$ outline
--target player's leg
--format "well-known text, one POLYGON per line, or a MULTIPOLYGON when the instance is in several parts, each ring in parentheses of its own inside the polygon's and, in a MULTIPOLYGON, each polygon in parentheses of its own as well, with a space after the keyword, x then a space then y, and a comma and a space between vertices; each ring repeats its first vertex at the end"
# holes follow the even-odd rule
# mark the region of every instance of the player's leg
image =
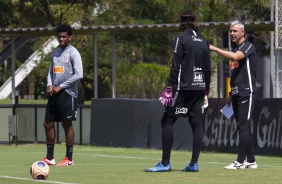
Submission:
POLYGON ((66 142, 66 155, 64 159, 59 163, 58 162, 57 166, 61 166, 74 165, 73 159, 73 155, 74 135, 75 137, 72 121, 76 120, 77 112, 77 98, 75 98, 66 92, 62 91, 59 98, 58 103, 60 116, 62 119, 62 126, 64 130, 66 142))
POLYGON ((164 112, 161 120, 162 136, 162 161, 158 163, 155 167, 149 168, 146 169, 147 172, 162 172, 171 171, 170 160, 171 151, 173 143, 173 126, 175 122, 178 118, 175 114, 176 107, 178 107, 179 101, 181 101, 177 90, 176 92, 173 99, 171 107, 166 107, 165 112, 164 112))
POLYGON ((183 171, 194 172, 198 172, 198 161, 201 149, 203 142, 203 127, 202 127, 204 112, 204 105, 203 107, 204 101, 204 95, 205 97, 204 91, 194 91, 196 92, 191 92, 191 94, 189 94, 188 100, 188 106, 187 104, 188 109, 190 109, 188 117, 189 123, 192 129, 193 135, 193 143, 192 156, 190 162, 183 170, 183 171))
POLYGON ((175 91, 175 92, 171 106, 166 108, 161 120, 162 134, 162 159, 161 163, 166 166, 166 165, 170 164, 171 149, 172 149, 174 137, 174 133, 173 128, 174 124, 178 118, 182 116, 185 117, 187 116, 187 110, 183 110, 186 106, 185 100, 184 100, 182 91, 175 91))
POLYGON ((54 124, 56 123, 52 122, 45 121, 44 124, 45 132, 46 136, 46 140, 47 152, 46 157, 42 160, 49 165, 55 165, 54 153, 55 139, 56 136, 54 124))
POLYGON ((193 144, 192 157, 190 163, 191 167, 192 166, 196 163, 198 163, 198 159, 199 159, 200 152, 203 142, 203 129, 202 125, 203 117, 189 117, 189 122, 192 128, 193 134, 193 144))
POLYGON ((43 124, 45 130, 46 140, 47 152, 46 157, 42 160, 49 165, 55 165, 54 152, 55 140, 56 136, 55 127, 55 121, 58 121, 58 114, 56 106, 57 98, 58 100, 58 95, 53 95, 55 96, 49 97, 48 102, 46 107, 45 116, 45 121, 43 124))
POLYGON ((74 129, 72 123, 72 121, 65 121, 67 122, 62 122, 62 126, 64 130, 65 134, 66 144, 66 156, 68 159, 68 160, 72 161, 73 148, 74 142, 74 129))
POLYGON ((161 120, 162 134, 162 161, 161 161, 164 166, 166 166, 171 163, 170 162, 171 151, 173 144, 174 135, 173 126, 176 121, 178 118, 179 117, 169 115, 168 112, 164 112, 163 116, 161 120))
POLYGON ((171 150, 173 143, 173 125, 177 119, 178 117, 169 116, 167 111, 165 112, 164 112, 161 120, 162 134, 162 161, 158 163, 155 167, 149 168, 146 169, 147 172, 164 172, 171 171, 170 158, 171 150))
POLYGON ((55 144, 55 138, 56 136, 54 122, 49 122, 45 121, 44 124, 45 131, 46 137, 46 143, 49 144, 55 144))

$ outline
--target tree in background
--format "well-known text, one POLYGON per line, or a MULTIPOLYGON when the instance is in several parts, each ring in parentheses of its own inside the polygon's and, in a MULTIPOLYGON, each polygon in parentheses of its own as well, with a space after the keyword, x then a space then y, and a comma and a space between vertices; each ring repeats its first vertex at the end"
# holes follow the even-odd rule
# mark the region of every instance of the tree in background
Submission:
MULTIPOLYGON (((35 0, 20 0, 16 1, 10 1, 0 2, 0 27, 30 27, 49 26, 54 27, 61 23, 75 24, 84 26, 146 24, 154 24, 179 23, 179 16, 182 11, 186 9, 190 9, 194 11, 197 16, 197 22, 224 22, 236 19, 250 21, 254 21, 261 20, 268 21, 270 15, 269 4, 269 0, 258 0, 254 1, 240 0, 132 0, 35 0)), ((171 54, 171 44, 172 36, 176 33, 152 33, 150 34, 122 34, 116 35, 117 70, 117 97, 152 98, 157 98, 160 92, 154 89, 162 90, 166 77, 162 75, 162 71, 167 68, 171 54), (128 77, 130 81, 124 82, 128 77), (139 86, 133 86, 134 83, 139 86), (145 80, 141 80, 144 76, 145 80)), ((99 97, 111 97, 111 35, 104 33, 98 35, 98 77, 99 97)), ((84 97, 87 101, 93 97, 93 40, 92 35, 76 35, 73 44, 80 50, 83 60, 84 72, 85 76, 81 82, 84 90, 84 97)), ((47 56, 28 78, 30 86, 34 84, 35 79, 46 82, 45 77, 37 74, 47 73, 47 69, 49 60, 47 56)), ((220 33, 216 30, 201 30, 200 26, 201 33, 215 44, 220 45, 220 33)), ((214 74, 213 81, 216 81, 216 72, 217 64, 222 60, 217 56, 212 54, 214 74)), ((34 93, 44 98, 42 83, 33 86, 34 93)), ((252 35, 263 39, 267 38, 267 34, 255 33, 255 31, 252 35)), ((47 39, 42 37, 37 39, 39 42, 47 39)))

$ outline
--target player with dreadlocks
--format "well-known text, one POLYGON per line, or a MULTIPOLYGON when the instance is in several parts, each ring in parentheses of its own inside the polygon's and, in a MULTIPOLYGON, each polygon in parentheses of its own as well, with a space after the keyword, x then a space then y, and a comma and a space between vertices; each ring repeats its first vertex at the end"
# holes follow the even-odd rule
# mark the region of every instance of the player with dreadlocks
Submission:
POLYGON ((176 121, 180 117, 188 117, 189 123, 193 132, 193 144, 192 157, 189 164, 182 171, 191 172, 198 172, 198 160, 203 140, 203 130, 202 125, 204 113, 204 98, 208 93, 210 85, 211 71, 211 65, 209 48, 209 44, 205 38, 198 32, 198 28, 195 16, 192 11, 188 10, 183 12, 181 15, 181 22, 180 29, 182 32, 176 35, 173 40, 173 58, 168 81, 165 89, 161 95, 160 100, 165 109, 161 120, 162 134, 162 160, 154 167, 146 169, 147 172, 162 172, 171 171, 170 159, 171 151, 173 144, 173 127, 176 121))

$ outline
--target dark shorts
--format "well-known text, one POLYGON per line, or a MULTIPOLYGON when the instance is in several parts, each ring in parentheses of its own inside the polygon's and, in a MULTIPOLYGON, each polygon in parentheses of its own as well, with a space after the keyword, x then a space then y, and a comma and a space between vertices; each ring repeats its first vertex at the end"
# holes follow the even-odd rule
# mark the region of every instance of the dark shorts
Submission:
POLYGON ((203 116, 204 114, 204 105, 203 107, 204 101, 205 91, 191 91, 181 90, 179 91, 175 91, 175 92, 171 106, 166 109, 169 113, 170 116, 185 117, 189 116, 188 115, 192 117, 196 117, 203 116))
POLYGON ((66 92, 62 90, 62 91, 55 95, 51 96, 48 98, 48 102, 46 108, 45 117, 45 121, 57 122, 61 122, 70 121, 76 120, 77 116, 77 98, 75 98, 66 92))

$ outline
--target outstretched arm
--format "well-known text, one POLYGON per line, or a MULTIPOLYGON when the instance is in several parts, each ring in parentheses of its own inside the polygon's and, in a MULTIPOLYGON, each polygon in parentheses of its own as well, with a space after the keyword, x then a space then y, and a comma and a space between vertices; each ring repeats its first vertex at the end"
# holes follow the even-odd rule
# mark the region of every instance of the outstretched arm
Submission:
POLYGON ((212 45, 210 45, 209 48, 211 51, 215 51, 216 52, 222 56, 228 59, 238 61, 246 57, 245 56, 241 51, 232 52, 221 49, 212 45))

